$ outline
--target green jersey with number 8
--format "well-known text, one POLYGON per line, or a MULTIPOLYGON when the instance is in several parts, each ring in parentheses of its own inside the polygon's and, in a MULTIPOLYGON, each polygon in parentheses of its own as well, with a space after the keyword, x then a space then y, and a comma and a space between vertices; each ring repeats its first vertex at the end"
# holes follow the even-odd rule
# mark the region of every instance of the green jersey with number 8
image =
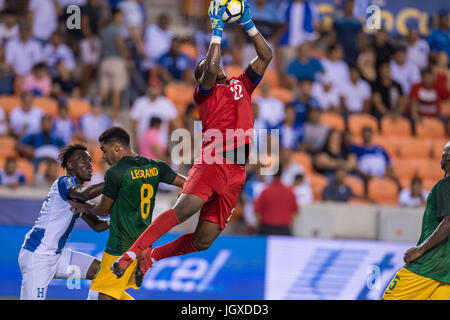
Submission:
POLYGON ((141 156, 131 157, 126 156, 122 158, 119 162, 111 166, 105 173, 105 181, 103 195, 115 200, 110 213, 110 224, 109 239, 106 247, 105 252, 112 255, 122 255, 138 238, 145 229, 151 224, 156 195, 160 181, 171 185, 176 177, 176 173, 165 163, 161 161, 147 158, 141 156))

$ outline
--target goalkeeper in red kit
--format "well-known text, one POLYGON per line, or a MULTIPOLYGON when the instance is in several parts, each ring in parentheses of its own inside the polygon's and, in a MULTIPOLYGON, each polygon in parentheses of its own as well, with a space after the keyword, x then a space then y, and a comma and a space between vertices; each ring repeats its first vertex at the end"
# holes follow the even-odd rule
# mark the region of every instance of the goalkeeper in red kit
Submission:
POLYGON ((253 139, 253 130, 254 120, 251 96, 261 79, 272 58, 272 49, 256 28, 252 20, 249 6, 244 0, 245 10, 238 22, 252 39, 257 55, 242 75, 235 78, 227 79, 224 69, 220 65, 222 32, 224 23, 221 18, 225 8, 220 6, 220 0, 215 0, 210 3, 209 14, 213 31, 210 45, 206 57, 197 64, 194 75, 197 81, 194 93, 194 100, 198 106, 199 115, 202 122, 202 156, 196 160, 182 189, 179 197, 174 207, 160 214, 129 249, 129 250, 116 260, 111 269, 120 278, 134 260, 138 259, 138 266, 135 273, 136 283, 140 286, 144 275, 154 262, 164 258, 181 255, 208 249, 225 227, 233 211, 246 178, 245 165, 248 159, 253 139), (151 248, 152 244, 175 226, 185 221, 197 212, 200 209, 199 221, 194 233, 185 234, 173 241, 160 247, 151 248), (229 137, 230 130, 234 134, 229 137))

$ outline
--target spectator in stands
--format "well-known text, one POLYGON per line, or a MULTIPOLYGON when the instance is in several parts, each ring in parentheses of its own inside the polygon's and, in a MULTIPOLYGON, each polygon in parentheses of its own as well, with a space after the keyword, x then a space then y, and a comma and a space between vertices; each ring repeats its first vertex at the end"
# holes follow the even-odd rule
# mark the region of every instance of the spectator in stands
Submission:
POLYGON ((450 56, 450 47, 449 24, 449 14, 447 10, 444 9, 439 11, 438 16, 438 28, 432 31, 430 35, 428 36, 427 40, 429 44, 431 51, 436 52, 443 51, 447 53, 447 56, 450 56))
POLYGON ((332 81, 329 76, 330 75, 326 73, 319 75, 318 80, 313 83, 312 90, 312 95, 319 103, 321 109, 325 111, 339 112, 340 110, 339 106, 340 102, 340 96, 339 91, 334 85, 332 81))
POLYGON ((58 25, 58 16, 60 12, 59 2, 52 0, 30 0, 28 10, 28 19, 32 24, 32 29, 34 38, 38 40, 42 43, 48 41, 52 33, 57 29, 58 25))
POLYGON ((300 164, 293 160, 292 156, 293 150, 289 148, 280 148, 279 157, 279 166, 283 168, 282 177, 282 182, 286 185, 293 186, 295 179, 297 175, 301 174, 305 175, 305 169, 300 164))
MULTIPOLYGON (((194 39, 195 45, 197 49, 197 56, 196 63, 205 57, 210 44, 211 36, 211 24, 209 19, 205 19, 200 28, 196 29, 194 35, 194 39)), ((233 59, 231 56, 231 46, 228 40, 228 33, 224 31, 221 46, 221 60, 224 66, 231 64, 233 59)), ((242 59, 242 64, 244 64, 244 59, 242 59)), ((249 65, 247 64, 244 68, 245 68, 249 65)), ((255 54, 251 57, 254 58, 255 54)))
POLYGON ((302 150, 306 150, 308 152, 314 154, 322 149, 326 142, 329 132, 329 128, 320 122, 321 116, 321 110, 318 108, 310 108, 308 112, 308 121, 304 125, 304 134, 302 150))
POLYGON ((308 204, 313 202, 314 200, 314 196, 310 185, 306 180, 304 175, 302 174, 298 174, 295 178, 293 188, 293 190, 296 196, 297 202, 301 207, 308 204))
POLYGON ((64 42, 63 44, 63 39, 59 31, 55 31, 51 36, 50 41, 44 48, 43 52, 46 63, 50 73, 52 77, 56 77, 57 73, 57 64, 62 61, 65 65, 69 71, 73 71, 75 67, 76 62, 72 50, 64 42))
POLYGON ((47 159, 49 160, 45 160, 45 168, 43 172, 39 171, 38 171, 34 180, 34 182, 33 186, 39 188, 48 188, 53 184, 56 179, 58 179, 58 172, 59 166, 57 161, 53 159, 47 159))
POLYGON ((256 232, 258 227, 258 221, 255 215, 254 208, 254 201, 258 198, 262 191, 266 186, 265 177, 261 173, 261 169, 258 165, 256 168, 247 172, 247 179, 244 185, 243 190, 243 197, 245 201, 244 210, 244 220, 247 226, 248 233, 252 234, 256 232))
POLYGON ((58 100, 62 100, 72 98, 79 98, 81 94, 79 85, 74 76, 72 72, 68 69, 63 61, 59 61, 56 65, 56 74, 54 80, 53 78, 52 95, 58 100))
POLYGON ((5 186, 9 188, 15 188, 26 185, 27 182, 25 177, 21 171, 17 169, 17 163, 16 159, 11 157, 6 159, 5 165, 4 169, 0 171, 0 186, 5 186))
POLYGON ((161 160, 167 163, 171 163, 171 160, 168 154, 167 145, 165 141, 161 141, 161 126, 162 122, 161 118, 156 117, 152 117, 149 124, 149 128, 140 135, 139 140, 139 153, 143 156, 148 158, 161 160))
POLYGON ((284 148, 288 148, 295 151, 300 149, 300 144, 302 143, 304 134, 304 130, 303 126, 296 124, 296 120, 295 108, 292 104, 287 104, 285 108, 285 118, 282 122, 277 128, 279 131, 279 143, 280 147, 284 148))
POLYGON ((88 0, 86 4, 81 7, 81 29, 83 38, 80 42, 80 54, 82 69, 80 81, 80 86, 81 96, 86 96, 87 94, 92 75, 100 59, 101 51, 101 44, 99 38, 99 31, 101 22, 101 4, 100 0, 88 0))
POLYGON ((111 116, 114 121, 118 120, 121 104, 121 100, 122 94, 128 85, 129 81, 128 76, 128 66, 133 67, 133 62, 131 59, 130 53, 126 45, 123 33, 124 15, 119 9, 114 9, 112 13, 112 21, 103 30, 100 37, 101 41, 102 55, 102 59, 99 72, 100 84, 100 94, 104 104, 111 93, 112 95, 112 101, 111 105, 112 109, 111 116))
POLYGON ((186 82, 192 82, 192 66, 189 57, 184 54, 180 52, 181 39, 174 38, 171 46, 168 52, 162 55, 158 60, 158 74, 161 79, 166 83, 174 80, 178 80, 186 82))
POLYGON ((162 83, 158 78, 153 78, 150 82, 147 91, 147 95, 139 98, 134 101, 130 114, 131 122, 131 127, 130 131, 134 141, 137 143, 138 139, 147 128, 151 118, 156 116, 162 120, 161 131, 161 142, 168 145, 168 138, 171 121, 175 119, 178 113, 176 108, 172 101, 163 96, 163 88, 162 83))
POLYGON ((19 36, 19 26, 17 22, 18 18, 17 10, 13 8, 5 8, 1 13, 2 21, 3 21, 0 25, 0 45, 4 45, 10 40, 14 38, 19 36))
POLYGON ((260 96, 254 98, 254 102, 258 105, 259 114, 259 118, 267 124, 269 128, 273 128, 280 124, 283 120, 285 116, 285 108, 283 102, 276 98, 270 95, 271 85, 269 82, 264 82, 260 84, 260 96))
POLYGON ((352 113, 370 112, 370 104, 372 91, 370 86, 366 81, 361 78, 359 70, 356 66, 349 66, 350 74, 350 82, 346 83, 341 87, 340 94, 340 103, 341 109, 343 113, 346 117, 352 113))
MULTIPOLYGON (((284 22, 278 38, 280 39, 274 39, 275 43, 279 43, 281 46, 281 62, 284 63, 292 60, 295 55, 295 51, 298 46, 304 42, 314 40, 318 37, 315 31, 319 24, 319 16, 316 5, 312 1, 304 0, 289 0, 287 1, 283 1, 280 7, 284 22)), ((285 65, 280 65, 281 70, 285 70, 285 65)))
POLYGON ((357 162, 356 156, 348 150, 342 133, 335 129, 331 129, 328 134, 326 142, 322 149, 313 157, 313 164, 315 171, 330 178, 334 175, 337 169, 343 169, 350 172, 355 170, 357 162))
POLYGON ((389 36, 387 32, 384 28, 380 28, 375 34, 374 40, 373 47, 375 51, 376 61, 376 69, 379 70, 380 65, 384 63, 389 63, 394 50, 393 46, 389 42, 389 36))
POLYGON ((159 15, 157 24, 149 24, 146 28, 144 36, 145 49, 146 55, 146 61, 144 64, 144 69, 148 71, 156 66, 161 56, 169 51, 171 47, 174 36, 173 32, 169 30, 170 24, 170 20, 168 15, 163 13, 164 14, 159 15))
POLYGON ((69 109, 66 103, 60 103, 58 110, 58 115, 54 121, 52 130, 54 135, 64 141, 64 144, 67 145, 71 142, 72 138, 74 135, 76 130, 75 125, 71 118, 69 116, 69 109))
POLYGON ((103 107, 100 98, 92 98, 91 101, 91 111, 83 115, 80 120, 80 128, 84 136, 87 140, 91 142, 98 143, 98 138, 104 131, 112 126, 111 118, 103 111, 103 107))
POLYGON ((287 70, 287 75, 291 78, 290 82, 292 87, 295 87, 296 81, 300 81, 304 79, 309 79, 316 80, 318 75, 323 71, 323 67, 319 59, 310 56, 310 42, 305 42, 300 44, 297 50, 297 57, 289 63, 287 70))
POLYGON ((407 60, 407 52, 405 47, 400 46, 395 49, 394 54, 390 63, 391 69, 391 78, 402 86, 402 90, 405 95, 409 95, 412 85, 416 83, 420 82, 420 72, 418 67, 413 63, 407 60))
POLYGON ((435 86, 444 92, 450 90, 450 77, 449 58, 445 51, 441 51, 436 54, 431 63, 431 67, 435 78, 435 86))
POLYGON ((410 26, 408 30, 408 34, 406 39, 407 43, 407 60, 411 62, 417 66, 421 70, 428 66, 428 58, 430 51, 429 45, 428 45, 427 41, 421 38, 418 30, 417 26, 410 26))
POLYGON ((400 84, 391 78, 391 68, 389 63, 384 63, 380 65, 378 77, 376 81, 372 86, 372 115, 376 117, 379 121, 384 116, 389 116, 396 117, 405 113, 407 100, 400 84))
POLYGON ((341 86, 346 83, 350 81, 349 70, 347 63, 343 60, 344 54, 343 47, 339 44, 330 45, 327 51, 327 57, 321 61, 324 69, 324 73, 326 76, 336 89, 340 90, 341 86))
POLYGON ((259 225, 258 234, 263 235, 292 235, 291 228, 292 223, 299 210, 296 197, 291 187, 284 185, 281 180, 282 172, 281 166, 275 175, 274 174, 273 180, 260 194, 254 203, 254 212, 259 221, 259 225))
POLYGON ((6 114, 2 107, 0 105, 0 136, 5 135, 8 133, 8 123, 6 114))
POLYGON ((33 66, 31 73, 24 77, 22 84, 22 91, 28 91, 32 92, 36 96, 42 96, 46 97, 50 95, 52 88, 52 81, 47 68, 47 67, 44 61, 33 66))
POLYGON ((401 185, 393 169, 391 159, 387 152, 383 147, 373 144, 373 132, 371 127, 365 127, 362 128, 362 135, 363 145, 357 145, 353 144, 350 151, 356 155, 357 159, 357 166, 355 169, 356 173, 362 177, 367 182, 373 177, 386 177, 392 179, 400 189, 401 185))
POLYGON ((358 57, 357 62, 357 66, 360 72, 362 78, 369 83, 375 82, 377 78, 377 67, 376 62, 377 60, 375 51, 373 47, 369 46, 363 49, 358 57))
POLYGON ((18 147, 19 152, 27 158, 31 159, 36 169, 43 160, 50 158, 57 160, 60 150, 65 144, 63 140, 55 135, 52 131, 53 124, 51 115, 46 114, 42 117, 41 124, 41 132, 23 137, 18 147))
POLYGON ((12 95, 14 92, 14 81, 15 77, 14 70, 6 61, 5 53, 5 49, 4 46, 0 46, 0 95, 12 95))
POLYGON ((143 6, 143 0, 122 0, 118 5, 118 6, 124 14, 125 18, 125 25, 127 29, 128 33, 128 37, 131 41, 136 51, 140 56, 144 56, 145 52, 142 34, 143 34, 145 18, 145 9, 143 6))
POLYGON ((416 122, 420 122, 422 117, 433 117, 438 118, 441 114, 440 106, 441 102, 449 98, 449 92, 435 85, 434 78, 431 68, 427 68, 422 71, 422 81, 415 84, 412 88, 410 96, 411 98, 411 117, 416 122))
POLYGON ((41 128, 41 120, 43 113, 42 109, 38 107, 33 106, 34 96, 30 91, 25 91, 20 94, 21 100, 21 105, 13 109, 9 115, 10 125, 14 135, 21 137, 25 135, 31 135, 39 132, 41 128))
POLYGON ((345 55, 344 55, 346 63, 355 64, 359 53, 359 45, 360 39, 362 35, 362 26, 361 22, 358 18, 354 16, 354 12, 355 0, 344 0, 344 6, 343 15, 335 18, 334 22, 333 29, 336 33, 338 43, 342 45, 345 55))
POLYGON ((296 125, 301 126, 307 121, 308 113, 309 109, 314 108, 320 108, 319 102, 312 96, 312 86, 313 80, 305 78, 298 82, 298 91, 297 96, 291 104, 295 106, 296 112, 296 125))
POLYGON ((345 179, 347 175, 346 169, 342 168, 338 168, 335 172, 334 177, 330 179, 329 184, 323 189, 322 194, 322 201, 348 202, 355 196, 350 186, 345 183, 345 179))
POLYGON ((38 63, 43 61, 43 51, 41 45, 36 40, 32 39, 32 36, 30 27, 26 25, 22 25, 19 29, 19 37, 11 39, 6 45, 5 50, 6 62, 14 68, 16 75, 23 77, 30 73, 33 66, 38 63))
POLYGON ((428 195, 428 193, 422 186, 422 178, 415 176, 411 180, 410 188, 404 189, 399 193, 399 205, 409 207, 416 207, 425 206, 428 195))

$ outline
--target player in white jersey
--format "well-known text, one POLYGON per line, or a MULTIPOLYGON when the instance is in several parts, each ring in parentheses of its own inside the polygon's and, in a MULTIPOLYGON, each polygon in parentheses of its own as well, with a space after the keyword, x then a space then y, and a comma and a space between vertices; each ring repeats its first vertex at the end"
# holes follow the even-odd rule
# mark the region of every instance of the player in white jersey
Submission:
POLYGON ((39 216, 31 230, 27 233, 19 254, 19 264, 22 275, 22 281, 20 299, 27 300, 40 300, 46 298, 48 285, 53 278, 68 279, 75 271, 83 279, 94 279, 101 262, 93 256, 63 248, 77 219, 81 217, 94 231, 101 232, 109 229, 109 220, 102 220, 93 215, 76 213, 72 211, 71 206, 66 200, 87 201, 100 195, 103 190, 103 183, 90 186, 83 187, 84 182, 90 181, 92 174, 92 159, 84 145, 75 144, 67 147, 61 152, 59 159, 62 167, 68 174, 59 178, 53 183, 47 196, 43 203, 39 216))

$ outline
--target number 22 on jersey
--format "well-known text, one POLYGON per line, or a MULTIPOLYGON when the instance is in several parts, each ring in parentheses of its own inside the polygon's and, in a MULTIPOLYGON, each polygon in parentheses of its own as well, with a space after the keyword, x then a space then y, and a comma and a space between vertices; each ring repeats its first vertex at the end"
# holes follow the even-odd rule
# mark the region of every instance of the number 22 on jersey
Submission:
POLYGON ((154 189, 152 185, 148 184, 143 184, 140 190, 141 201, 140 205, 141 211, 141 215, 144 220, 148 218, 151 208, 151 200, 154 194, 154 189))
POLYGON ((230 90, 236 95, 234 97, 235 101, 239 100, 244 97, 243 93, 242 92, 242 85, 238 84, 236 84, 231 87, 230 86, 230 90))

